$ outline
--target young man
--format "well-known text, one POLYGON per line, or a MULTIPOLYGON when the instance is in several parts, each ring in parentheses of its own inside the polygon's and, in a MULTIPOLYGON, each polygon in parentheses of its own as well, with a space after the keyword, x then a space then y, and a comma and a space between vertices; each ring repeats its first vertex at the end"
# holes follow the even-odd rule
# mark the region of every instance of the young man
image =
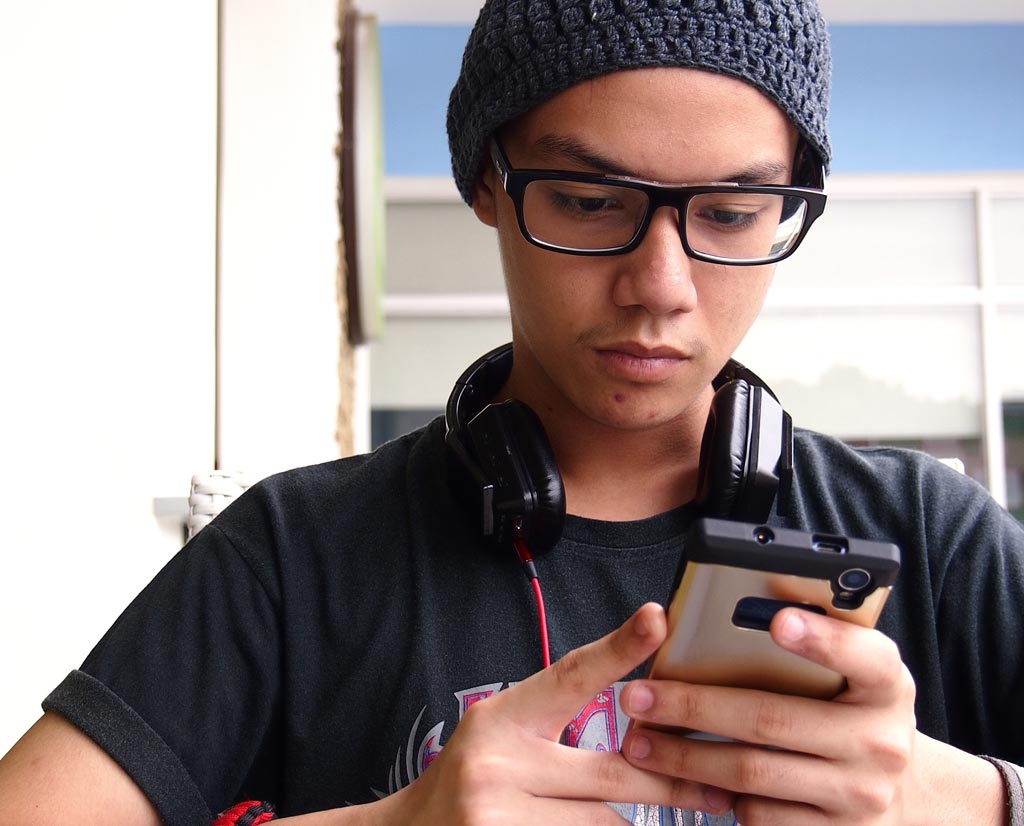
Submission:
MULTIPOLYGON (((830 154, 825 127, 829 64, 825 26, 808 0, 514 1, 485 5, 469 43, 448 116, 456 181, 480 220, 496 228, 511 307, 514 347, 457 388, 446 424, 442 419, 367 456, 282 474, 251 489, 168 565, 88 658, 45 702, 46 715, 0 764, 0 823, 198 823, 248 797, 269 801, 298 824, 734 823, 848 824, 1024 823, 1018 768, 1024 757, 1021 705, 1024 531, 973 482, 920 455, 888 450, 857 451, 806 430, 796 433, 792 490, 768 524, 888 540, 902 547, 904 565, 877 632, 790 608, 777 613, 770 630, 777 645, 843 674, 847 687, 832 701, 636 678, 667 633, 664 609, 697 505, 699 457, 717 376, 759 312, 776 261, 793 250, 822 201, 813 191, 830 154), (511 520, 503 545, 482 534, 476 497, 459 492, 487 450, 500 462, 516 451, 539 477, 540 527, 511 520), (526 538, 538 555, 555 664, 543 670, 534 601, 515 554, 526 538), (489 402, 518 401, 496 440, 469 446, 462 420, 467 393, 473 414, 489 402), (623 736, 629 718, 661 726, 696 728, 734 741, 699 741, 648 727, 623 736)), ((223 819, 263 823, 263 813, 223 819)))

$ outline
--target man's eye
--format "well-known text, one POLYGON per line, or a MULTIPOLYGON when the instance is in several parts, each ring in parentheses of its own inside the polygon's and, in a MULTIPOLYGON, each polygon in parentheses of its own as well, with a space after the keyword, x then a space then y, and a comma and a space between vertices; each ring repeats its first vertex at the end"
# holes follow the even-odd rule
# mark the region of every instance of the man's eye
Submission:
POLYGON ((591 198, 589 199, 578 199, 576 204, 579 209, 586 212, 595 212, 607 208, 611 206, 611 202, 606 199, 597 199, 591 198))
POLYGON ((592 215, 604 212, 614 211, 617 207, 617 202, 612 199, 599 197, 588 197, 560 192, 552 192, 552 201, 554 206, 568 213, 576 213, 592 215))
POLYGON ((706 208, 701 212, 704 218, 715 225, 723 228, 736 229, 743 229, 754 226, 757 221, 757 212, 741 211, 725 208, 706 208))

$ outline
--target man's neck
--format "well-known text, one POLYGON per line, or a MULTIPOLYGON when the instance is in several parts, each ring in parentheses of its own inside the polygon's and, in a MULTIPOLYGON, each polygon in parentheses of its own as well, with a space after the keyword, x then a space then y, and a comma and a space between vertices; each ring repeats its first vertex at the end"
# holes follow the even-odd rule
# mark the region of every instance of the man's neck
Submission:
MULTIPOLYGON (((642 519, 665 512, 692 500, 696 492, 701 440, 706 416, 698 416, 695 411, 652 430, 624 431, 589 422, 545 422, 566 491, 567 512, 575 515, 610 521, 624 521, 642 519)), ((703 401, 693 406, 706 414, 707 405, 703 401)))

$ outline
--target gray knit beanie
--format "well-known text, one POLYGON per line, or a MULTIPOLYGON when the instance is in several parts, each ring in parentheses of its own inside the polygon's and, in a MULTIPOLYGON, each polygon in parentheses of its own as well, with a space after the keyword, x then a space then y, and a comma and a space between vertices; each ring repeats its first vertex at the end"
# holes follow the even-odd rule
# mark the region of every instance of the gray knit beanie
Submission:
POLYGON ((459 76, 450 96, 447 125, 455 181, 463 198, 470 204, 473 184, 479 171, 486 139, 504 124, 578 82, 623 69, 663 66, 695 67, 733 76, 753 84, 780 106, 827 167, 832 156, 827 129, 831 66, 828 32, 814 0, 487 0, 468 39, 459 76))

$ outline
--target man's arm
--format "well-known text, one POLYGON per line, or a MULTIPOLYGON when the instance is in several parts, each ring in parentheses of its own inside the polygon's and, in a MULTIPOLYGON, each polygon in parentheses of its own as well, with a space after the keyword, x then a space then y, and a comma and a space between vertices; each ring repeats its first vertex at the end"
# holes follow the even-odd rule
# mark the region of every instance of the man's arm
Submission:
MULTIPOLYGON (((611 826, 623 821, 604 801, 629 803, 639 801, 721 812, 728 809, 733 797, 700 783, 685 782, 631 766, 621 754, 581 750, 558 744, 564 726, 591 698, 648 659, 665 637, 666 621, 662 608, 649 603, 617 630, 595 642, 567 654, 552 666, 470 708, 437 758, 416 782, 376 803, 284 819, 280 822, 312 826, 398 826, 467 826, 494 823, 528 826, 539 823, 611 826)), ((129 776, 86 736, 58 715, 48 713, 0 763, 0 826, 112 825, 155 826, 161 822, 156 812, 129 776)))
POLYGON ((161 821, 152 805, 128 774, 105 752, 77 728, 55 713, 47 712, 0 761, 0 826, 65 826, 69 824, 84 826, 129 823, 139 826, 159 826, 161 821))

